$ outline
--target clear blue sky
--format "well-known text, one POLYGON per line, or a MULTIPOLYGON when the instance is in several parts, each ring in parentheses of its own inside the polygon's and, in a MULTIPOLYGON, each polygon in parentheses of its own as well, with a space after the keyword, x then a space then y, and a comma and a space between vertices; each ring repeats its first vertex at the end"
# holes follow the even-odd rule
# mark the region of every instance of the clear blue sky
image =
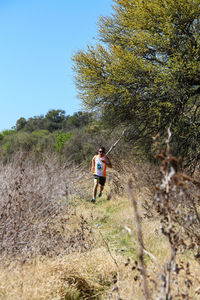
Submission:
POLYGON ((12 128, 20 117, 28 118, 34 116, 45 115, 49 109, 61 109, 65 110, 67 115, 71 115, 75 112, 82 110, 81 102, 77 97, 77 91, 74 83, 71 56, 79 50, 85 49, 88 44, 95 44, 98 31, 97 22, 100 16, 110 15, 112 12, 112 5, 114 4, 112 0, 0 0, 0 26, 1 30, 0 41, 0 131, 12 128))

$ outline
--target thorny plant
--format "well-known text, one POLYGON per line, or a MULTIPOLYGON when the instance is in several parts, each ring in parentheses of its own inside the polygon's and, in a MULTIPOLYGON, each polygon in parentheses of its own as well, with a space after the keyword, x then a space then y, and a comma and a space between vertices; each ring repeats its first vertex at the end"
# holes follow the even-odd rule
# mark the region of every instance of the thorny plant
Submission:
POLYGON ((166 150, 160 149, 159 141, 156 141, 158 149, 157 158, 162 160, 160 171, 161 173, 161 184, 156 185, 156 191, 155 195, 154 206, 161 218, 161 231, 168 239, 170 247, 170 258, 168 262, 165 266, 164 272, 161 276, 162 282, 162 288, 160 294, 157 299, 172 299, 171 286, 173 283, 173 289, 176 285, 176 296, 180 299, 189 299, 189 290, 192 289, 192 281, 189 277, 190 273, 189 268, 189 263, 178 265, 175 259, 177 254, 181 254, 191 249, 197 261, 200 257, 199 247, 200 243, 200 217, 198 211, 200 196, 200 183, 191 177, 183 173, 180 168, 180 158, 177 158, 172 155, 170 146, 171 134, 170 127, 168 130, 168 137, 166 141, 166 150), (178 277, 180 270, 184 270, 186 275, 185 282, 185 287, 180 289, 178 285, 178 277))
POLYGON ((200 258, 199 248, 200 242, 200 216, 198 211, 200 202, 200 182, 185 174, 180 169, 180 159, 178 159, 171 154, 171 150, 169 144, 171 134, 169 130, 169 136, 167 143, 166 151, 158 150, 157 157, 162 160, 161 170, 162 178, 162 183, 156 186, 156 195, 154 205, 157 211, 161 215, 162 229, 164 233, 166 229, 166 220, 170 220, 170 225, 171 223, 174 229, 169 228, 177 235, 173 236, 172 242, 174 246, 174 250, 176 251, 181 248, 186 249, 192 249, 194 254, 197 259, 200 258), (185 238, 188 237, 189 243, 185 244, 185 238))
MULTIPOLYGON (((128 181, 128 189, 130 198, 134 208, 137 231, 138 246, 139 250, 138 256, 139 262, 135 261, 135 266, 132 266, 132 270, 138 270, 137 280, 143 281, 143 287, 144 299, 166 300, 179 299, 190 299, 193 289, 193 276, 190 270, 190 263, 183 260, 176 260, 177 255, 181 256, 187 250, 191 251, 198 262, 200 262, 200 217, 199 212, 200 194, 199 192, 200 182, 185 174, 180 169, 180 164, 181 160, 172 155, 170 146, 171 132, 169 127, 165 150, 164 151, 156 137, 155 141, 158 150, 157 158, 162 160, 160 169, 161 181, 155 187, 155 195, 153 203, 153 207, 160 217, 161 227, 161 232, 168 238, 170 252, 169 259, 163 265, 159 265, 159 270, 155 281, 155 275, 152 277, 144 262, 144 254, 149 255, 151 259, 153 258, 154 262, 158 262, 154 256, 146 250, 143 242, 141 224, 141 219, 139 216, 137 205, 137 189, 139 189, 137 177, 128 181), (154 282, 154 288, 149 288, 147 284, 151 282, 154 282)), ((128 260, 127 265, 131 265, 130 260, 128 260)), ((199 289, 196 293, 198 295, 199 289)))
POLYGON ((0 258, 17 257, 24 261, 28 258, 34 255, 44 255, 49 256, 56 255, 78 251, 83 252, 93 247, 93 237, 91 232, 91 228, 83 216, 77 216, 75 210, 72 205, 69 205, 72 198, 76 193, 76 185, 83 175, 83 172, 79 172, 75 166, 66 165, 62 165, 52 158, 47 158, 40 165, 36 165, 23 154, 19 154, 12 163, 6 165, 1 167, 0 178, 0 258), (76 227, 72 230, 70 226, 72 217, 78 219, 76 227))

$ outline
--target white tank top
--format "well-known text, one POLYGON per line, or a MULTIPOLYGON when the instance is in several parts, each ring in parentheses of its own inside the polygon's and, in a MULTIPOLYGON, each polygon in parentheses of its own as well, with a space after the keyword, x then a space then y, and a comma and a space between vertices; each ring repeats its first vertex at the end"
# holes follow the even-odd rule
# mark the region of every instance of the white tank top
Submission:
POLYGON ((101 157, 98 155, 96 155, 95 158, 95 167, 94 174, 100 176, 106 177, 106 164, 101 161, 104 160, 105 158, 105 156, 101 157))

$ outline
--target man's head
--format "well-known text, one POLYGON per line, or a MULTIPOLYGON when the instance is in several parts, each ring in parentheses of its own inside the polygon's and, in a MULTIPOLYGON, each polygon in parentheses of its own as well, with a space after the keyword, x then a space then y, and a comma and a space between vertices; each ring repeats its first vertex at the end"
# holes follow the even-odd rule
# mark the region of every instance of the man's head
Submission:
POLYGON ((99 147, 99 148, 98 152, 100 156, 104 156, 105 152, 105 148, 103 147, 99 147))

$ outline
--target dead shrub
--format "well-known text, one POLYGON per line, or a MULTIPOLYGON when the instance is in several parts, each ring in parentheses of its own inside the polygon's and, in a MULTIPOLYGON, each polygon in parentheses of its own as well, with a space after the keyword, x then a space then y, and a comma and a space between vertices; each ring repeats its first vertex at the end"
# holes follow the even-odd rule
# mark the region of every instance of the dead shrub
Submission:
POLYGON ((158 151, 157 154, 157 159, 161 159, 160 173, 152 179, 150 186, 153 187, 154 196, 149 199, 148 208, 152 213, 152 218, 159 217, 161 225, 161 232, 166 238, 168 242, 169 257, 161 263, 151 253, 146 250, 143 240, 143 233, 141 227, 141 223, 142 219, 139 215, 138 204, 138 195, 141 188, 141 179, 134 173, 128 184, 130 198, 133 204, 134 208, 137 232, 138 245, 139 251, 138 250, 139 272, 139 280, 143 285, 143 289, 144 299, 157 299, 161 300, 174 299, 193 299, 196 297, 195 286, 198 282, 195 278, 192 272, 190 262, 185 255, 186 250, 189 257, 192 253, 197 262, 200 263, 200 221, 199 208, 200 190, 199 192, 200 182, 196 179, 191 177, 181 170, 181 160, 173 155, 170 146, 171 131, 169 127, 165 148, 157 142, 158 151), (156 262, 159 267, 157 271, 152 272, 152 268, 144 263, 144 255, 147 255, 156 262))
POLYGON ((93 244, 93 239, 91 229, 87 221, 81 216, 77 216, 75 210, 71 204, 76 194, 76 188, 77 182, 81 180, 84 172, 76 167, 67 163, 61 165, 54 157, 45 158, 42 163, 36 164, 23 154, 19 154, 12 162, 4 166, 1 166, 0 177, 0 183, 1 187, 0 192, 0 257, 8 256, 6 258, 16 256, 25 259, 33 255, 46 255, 48 256, 57 255, 74 251, 85 251, 91 248, 93 244), (70 225, 74 217, 74 225, 72 230, 70 225))

